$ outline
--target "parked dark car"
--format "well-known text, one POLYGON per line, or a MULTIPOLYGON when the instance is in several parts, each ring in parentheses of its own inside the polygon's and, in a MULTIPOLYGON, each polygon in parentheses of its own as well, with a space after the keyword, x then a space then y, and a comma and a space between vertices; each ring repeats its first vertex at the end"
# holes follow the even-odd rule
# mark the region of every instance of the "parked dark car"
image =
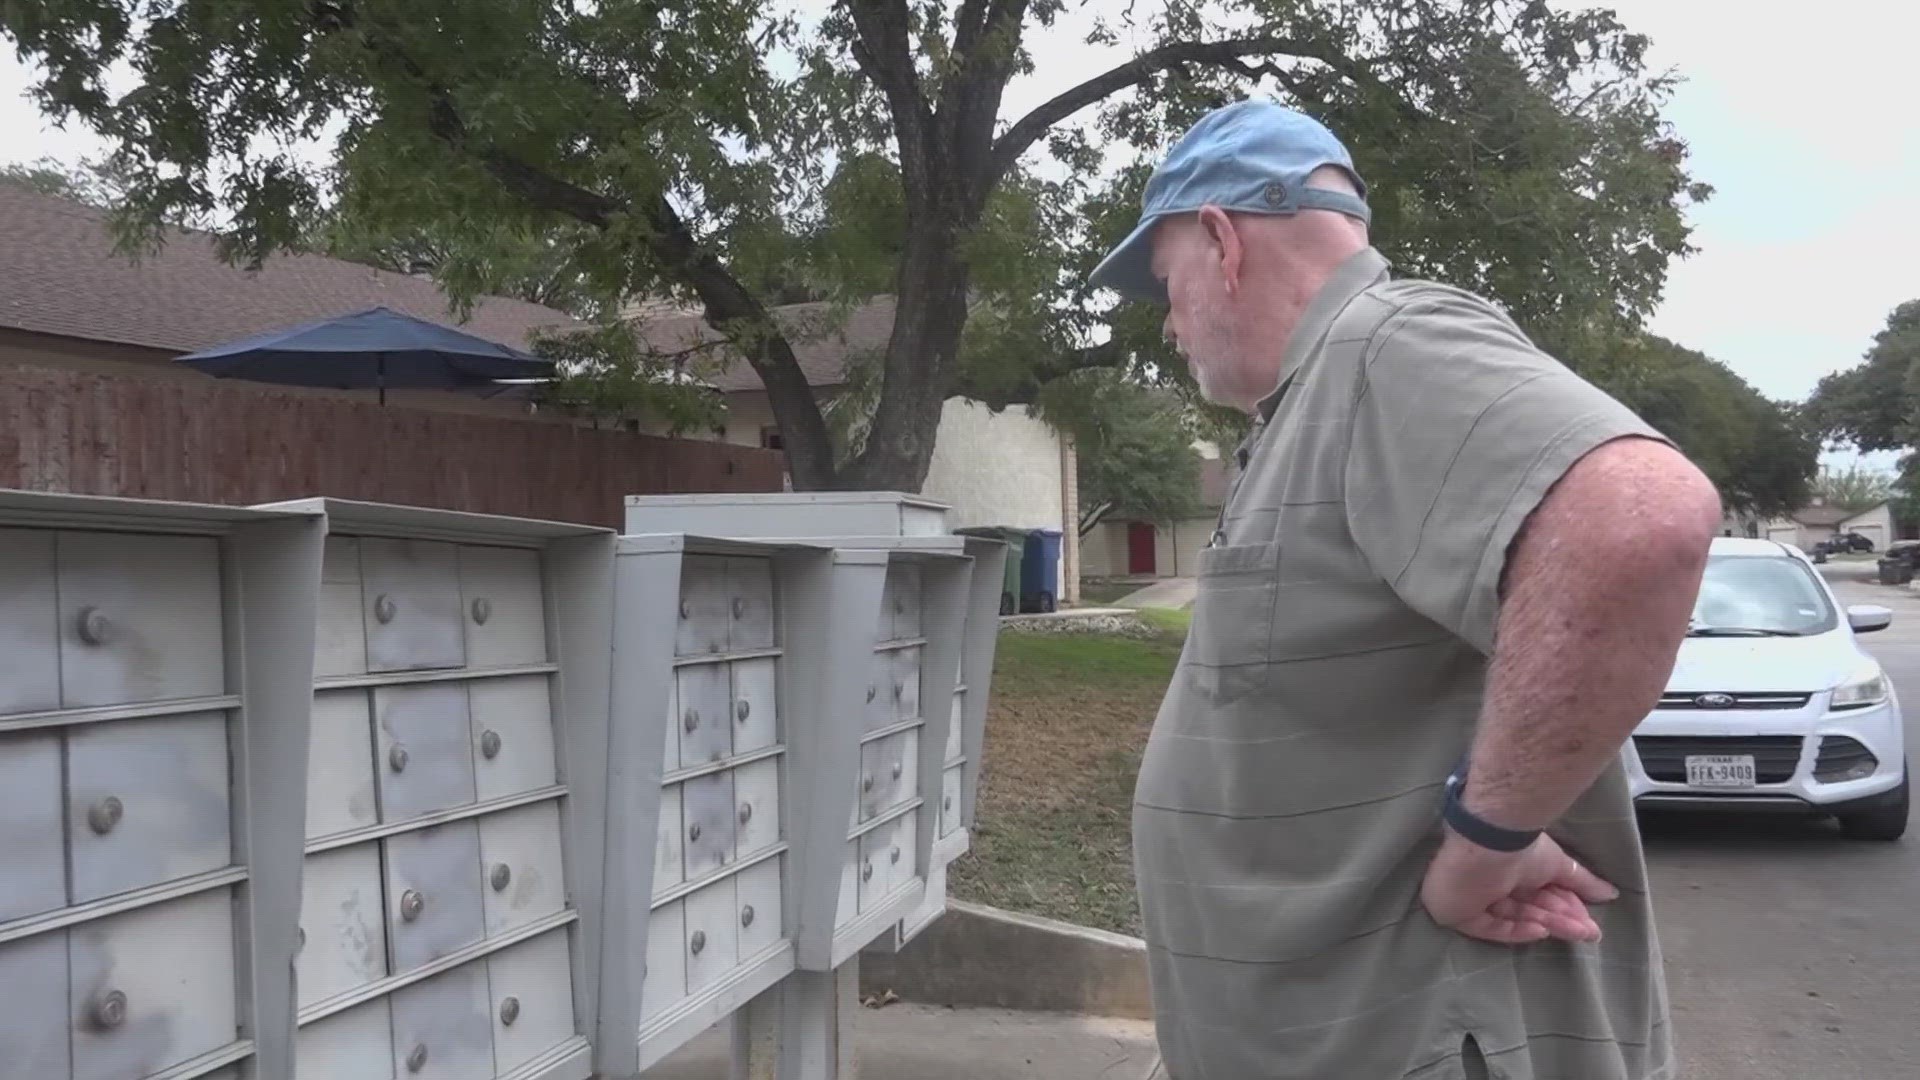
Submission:
POLYGON ((1850 531, 1833 538, 1831 542, 1834 546, 1833 550, 1837 552, 1873 552, 1875 548, 1874 542, 1868 537, 1858 532, 1850 531))

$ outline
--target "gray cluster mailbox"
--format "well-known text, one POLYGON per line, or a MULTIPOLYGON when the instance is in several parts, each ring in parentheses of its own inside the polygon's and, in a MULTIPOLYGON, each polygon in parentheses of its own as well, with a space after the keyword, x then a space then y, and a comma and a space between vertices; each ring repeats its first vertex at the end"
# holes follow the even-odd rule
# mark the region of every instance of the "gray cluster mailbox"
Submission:
POLYGON ((803 965, 816 969, 837 967, 861 947, 900 948, 946 909, 946 868, 970 843, 998 623, 999 595, 1007 546, 996 540, 952 535, 944 505, 916 496, 889 491, 733 495, 629 496, 623 531, 636 534, 679 528, 710 535, 819 544, 883 556, 887 567, 878 620, 873 623, 871 672, 864 691, 860 792, 852 812, 834 918, 840 931, 824 955, 803 950, 803 965))
MULTIPOLYGON (((840 511, 892 522, 898 535, 857 539, 702 532, 698 511, 651 520, 633 532, 318 498, 249 509, 0 491, 0 834, 0 983, 20 990, 0 1022, 0 1075, 71 1080, 622 1080, 635 1076, 712 1026, 851 961, 862 948, 895 946, 944 906, 944 866, 965 847, 991 655, 995 544, 950 536, 930 503, 839 498, 840 511)), ((818 1017, 796 1014, 794 1043, 821 1044, 818 1017)), ((800 1075, 833 1076, 816 1053, 800 1075)))

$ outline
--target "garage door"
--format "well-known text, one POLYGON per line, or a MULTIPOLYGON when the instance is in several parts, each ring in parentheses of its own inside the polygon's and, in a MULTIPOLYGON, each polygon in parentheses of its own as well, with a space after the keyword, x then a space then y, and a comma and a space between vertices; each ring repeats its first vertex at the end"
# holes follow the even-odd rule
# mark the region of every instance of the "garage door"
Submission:
POLYGON ((1851 530, 1872 541, 1876 550, 1883 550, 1886 546, 1888 541, 1885 526, 1878 523, 1857 525, 1851 530))
POLYGON ((1767 532, 1767 539, 1780 543, 1791 545, 1795 543, 1797 531, 1796 527, 1790 525, 1782 527, 1770 527, 1767 532))

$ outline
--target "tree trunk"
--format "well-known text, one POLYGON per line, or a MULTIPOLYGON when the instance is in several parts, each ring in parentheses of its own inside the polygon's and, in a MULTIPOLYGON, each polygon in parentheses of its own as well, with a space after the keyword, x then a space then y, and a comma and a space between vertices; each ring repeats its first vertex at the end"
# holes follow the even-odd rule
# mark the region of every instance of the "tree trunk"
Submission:
POLYGON ((895 320, 885 356, 881 398, 862 453, 835 477, 836 488, 919 493, 929 469, 943 406, 957 366, 959 346, 967 317, 968 269, 959 254, 963 229, 956 214, 910 215, 906 248, 897 280, 895 320))

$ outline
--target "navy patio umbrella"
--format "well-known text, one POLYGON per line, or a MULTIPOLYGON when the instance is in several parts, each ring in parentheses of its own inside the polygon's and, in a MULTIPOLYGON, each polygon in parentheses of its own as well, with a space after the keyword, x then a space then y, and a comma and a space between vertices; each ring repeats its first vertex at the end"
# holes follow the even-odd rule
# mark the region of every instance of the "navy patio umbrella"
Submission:
POLYGON ((377 389, 383 404, 387 388, 475 389, 495 387, 496 380, 550 378, 554 373, 554 362, 441 325, 382 307, 274 331, 177 358, 179 362, 211 375, 287 385, 343 389, 377 389))

